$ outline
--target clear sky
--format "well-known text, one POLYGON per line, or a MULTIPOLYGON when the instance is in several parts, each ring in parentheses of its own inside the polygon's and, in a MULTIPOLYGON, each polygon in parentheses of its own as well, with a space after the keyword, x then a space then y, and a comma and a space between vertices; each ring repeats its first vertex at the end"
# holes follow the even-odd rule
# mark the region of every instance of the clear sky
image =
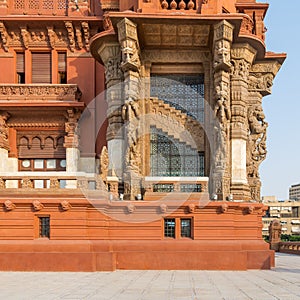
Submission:
POLYGON ((266 34, 266 40, 267 50, 278 53, 287 52, 287 58, 275 79, 271 95, 264 97, 263 104, 266 120, 269 124, 268 131, 267 144, 268 152, 266 160, 261 165, 260 172, 262 183, 262 196, 274 195, 281 199, 288 199, 288 190, 291 184, 300 183, 300 99, 299 95, 300 83, 300 26, 299 22, 300 0, 269 0, 256 2, 266 2, 270 4, 265 20, 265 24, 268 30, 266 34))

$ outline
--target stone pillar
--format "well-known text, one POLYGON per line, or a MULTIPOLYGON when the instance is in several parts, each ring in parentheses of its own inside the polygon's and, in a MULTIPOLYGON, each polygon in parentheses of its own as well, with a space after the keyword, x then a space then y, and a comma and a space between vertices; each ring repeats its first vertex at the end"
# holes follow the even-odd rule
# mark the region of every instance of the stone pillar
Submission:
MULTIPOLYGON (((65 115, 67 120, 65 123, 65 131, 67 135, 65 137, 64 146, 66 149, 66 173, 76 173, 78 170, 78 164, 80 157, 79 145, 78 126, 78 120, 80 116, 80 112, 78 112, 74 109, 68 109, 65 115)), ((67 180, 66 184, 66 188, 77 188, 76 180, 67 180)))
POLYGON ((111 175, 113 170, 115 170, 117 177, 122 178, 123 174, 124 156, 123 154, 124 144, 123 123, 121 115, 121 111, 123 102, 122 98, 123 78, 123 74, 120 67, 121 63, 121 51, 119 43, 117 42, 112 42, 104 43, 98 52, 104 64, 105 68, 106 86, 107 88, 106 93, 106 97, 108 104, 107 116, 108 122, 107 137, 107 148, 109 160, 108 171, 108 175, 111 175))
POLYGON ((260 201, 260 193, 261 183, 259 173, 259 166, 266 157, 267 152, 266 147, 266 132, 268 124, 265 120, 265 116, 262 107, 262 97, 271 94, 271 87, 273 83, 273 80, 277 73, 280 67, 280 63, 272 61, 274 62, 267 62, 257 63, 253 65, 250 71, 248 90, 249 91, 247 112, 248 126, 247 153, 247 175, 250 192, 251 200, 260 201))
POLYGON ((213 48, 214 52, 214 62, 213 66, 214 76, 214 98, 213 102, 214 118, 212 133, 214 138, 212 148, 212 166, 213 166, 211 190, 213 195, 217 195, 217 198, 214 196, 214 200, 224 200, 230 195, 229 156, 229 135, 231 114, 230 107, 230 53, 233 36, 233 25, 224 20, 215 25, 214 30, 214 44, 213 48))
POLYGON ((248 93, 249 71, 254 59, 256 52, 252 47, 247 44, 237 44, 239 45, 234 45, 231 51, 231 61, 232 65, 231 76, 231 111, 232 115, 231 122, 231 192, 235 200, 250 200, 250 192, 247 178, 246 159, 246 152, 248 135, 247 126, 247 111, 248 93))
POLYGON ((122 57, 121 66, 124 76, 124 103, 122 109, 122 116, 125 126, 125 173, 124 175, 125 199, 134 200, 137 195, 141 193, 141 146, 140 137, 142 136, 139 124, 139 119, 141 115, 140 99, 140 85, 141 87, 140 76, 141 68, 140 53, 137 30, 137 25, 125 17, 124 19, 117 24, 118 30, 118 37, 121 48, 122 57))

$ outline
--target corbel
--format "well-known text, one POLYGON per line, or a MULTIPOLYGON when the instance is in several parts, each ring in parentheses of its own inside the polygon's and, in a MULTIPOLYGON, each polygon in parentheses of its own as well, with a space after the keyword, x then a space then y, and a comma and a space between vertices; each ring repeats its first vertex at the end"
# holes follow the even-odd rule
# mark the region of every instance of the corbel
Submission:
POLYGON ((5 26, 3 22, 1 20, 0 25, 0 34, 2 42, 3 49, 7 52, 8 52, 9 48, 9 37, 5 26))

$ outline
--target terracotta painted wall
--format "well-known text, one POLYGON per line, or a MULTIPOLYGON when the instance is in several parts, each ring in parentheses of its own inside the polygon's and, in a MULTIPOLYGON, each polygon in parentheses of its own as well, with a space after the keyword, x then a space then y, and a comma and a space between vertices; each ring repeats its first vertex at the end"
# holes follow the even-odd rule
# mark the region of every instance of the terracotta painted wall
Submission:
POLYGON ((69 84, 78 84, 79 87, 82 93, 82 98, 81 100, 87 104, 92 101, 95 95, 95 62, 93 58, 82 54, 82 56, 74 57, 68 57, 67 59, 68 67, 67 71, 68 81, 69 84))
POLYGON ((3 72, 0 72, 0 83, 15 83, 16 77, 15 70, 13 53, 6 53, 0 52, 0 67, 2 71, 3 72), (5 71, 4 73, 3 71, 4 69, 5 71))

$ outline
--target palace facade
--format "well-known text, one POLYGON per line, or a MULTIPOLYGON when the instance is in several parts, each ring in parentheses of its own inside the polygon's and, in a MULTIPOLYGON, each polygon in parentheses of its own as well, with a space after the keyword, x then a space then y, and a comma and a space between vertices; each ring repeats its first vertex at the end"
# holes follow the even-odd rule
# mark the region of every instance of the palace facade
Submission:
POLYGON ((274 254, 262 238, 262 217, 267 207, 260 202, 259 164, 265 159, 267 122, 262 108, 262 98, 270 94, 273 81, 287 55, 266 51, 264 18, 269 5, 251 0, 98 0, 0 0, 0 156, 0 270, 88 271, 127 269, 267 269, 274 266, 274 254))

